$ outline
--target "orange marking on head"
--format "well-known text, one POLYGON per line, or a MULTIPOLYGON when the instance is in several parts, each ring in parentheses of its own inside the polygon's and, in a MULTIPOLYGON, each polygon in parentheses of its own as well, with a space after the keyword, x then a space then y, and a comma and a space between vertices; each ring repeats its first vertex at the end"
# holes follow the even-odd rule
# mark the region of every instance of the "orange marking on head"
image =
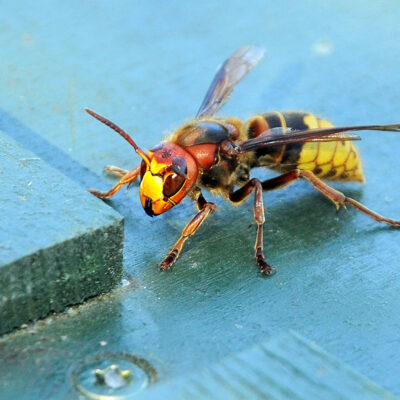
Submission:
POLYGON ((151 158, 150 165, 150 170, 152 174, 159 174, 163 173, 168 166, 169 165, 164 162, 160 162, 160 161, 157 156, 156 158, 155 156, 151 158))

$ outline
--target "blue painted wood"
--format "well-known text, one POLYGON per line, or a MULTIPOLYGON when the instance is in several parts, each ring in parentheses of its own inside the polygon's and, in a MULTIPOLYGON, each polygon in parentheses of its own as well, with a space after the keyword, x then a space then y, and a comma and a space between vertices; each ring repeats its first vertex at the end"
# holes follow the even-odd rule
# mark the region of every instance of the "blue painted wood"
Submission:
POLYGON ((269 341, 257 345, 233 355, 203 370, 197 371, 167 383, 156 385, 138 398, 142 400, 159 399, 234 399, 250 399, 303 400, 314 399, 337 400, 372 400, 377 399, 395 400, 392 395, 326 352, 318 346, 297 333, 292 331, 273 338, 269 341))
MULTIPOLYGON (((32 3, 3 1, 0 18, 1 61, 0 66, 0 128, 27 147, 33 146, 42 159, 65 172, 80 185, 107 189, 114 181, 102 174, 103 166, 109 163, 129 168, 140 160, 124 140, 83 113, 83 107, 92 107, 128 130, 142 147, 149 148, 196 112, 217 67, 225 57, 246 43, 266 47, 267 59, 239 85, 220 115, 235 115, 244 119, 256 112, 272 110, 308 110, 340 124, 400 122, 399 74, 400 54, 397 37, 400 4, 392 0, 374 2, 338 0, 332 3, 315 0, 262 2, 256 0, 223 2, 135 1, 72 1, 59 3, 43 0, 32 3)), ((266 212, 265 245, 269 261, 279 270, 269 281, 260 277, 253 262, 254 229, 247 229, 252 220, 252 201, 236 208, 207 194, 220 208, 191 240, 171 273, 160 273, 157 266, 195 211, 189 201, 158 218, 147 218, 139 203, 137 185, 127 194, 122 191, 109 203, 125 217, 124 285, 112 294, 0 340, 0 393, 16 399, 70 398, 72 389, 65 373, 71 364, 106 347, 108 351, 146 354, 161 360, 160 380, 202 368, 240 350, 293 328, 379 385, 400 396, 400 348, 399 344, 400 308, 400 232, 382 227, 351 210, 338 213, 306 184, 300 182, 285 190, 264 195, 266 212)), ((365 133, 359 145, 368 184, 334 184, 341 190, 385 215, 398 217, 399 158, 397 152, 398 134, 365 133)), ((258 176, 269 177, 269 172, 257 171, 258 176)))
POLYGON ((42 159, 7 136, 0 131, 0 172, 2 189, 0 193, 0 219, 2 228, 0 232, 0 334, 6 332, 56 311, 60 312, 70 305, 82 302, 88 298, 108 291, 120 281, 122 273, 123 222, 120 215, 91 196, 75 183, 45 163, 42 159))

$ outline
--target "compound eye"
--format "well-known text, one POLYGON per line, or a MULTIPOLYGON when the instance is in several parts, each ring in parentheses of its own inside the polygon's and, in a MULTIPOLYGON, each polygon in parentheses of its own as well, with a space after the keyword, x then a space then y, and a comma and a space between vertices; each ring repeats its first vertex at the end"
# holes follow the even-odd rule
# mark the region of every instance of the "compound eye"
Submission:
POLYGON ((180 176, 187 178, 187 165, 185 159, 181 157, 174 157, 173 160, 173 164, 171 168, 174 172, 180 176))
POLYGON ((147 168, 147 163, 146 165, 145 161, 143 161, 141 162, 140 173, 140 178, 143 179, 143 177, 146 172, 147 168))
POLYGON ((185 181, 185 177, 178 175, 174 173, 169 175, 165 178, 163 189, 163 193, 165 197, 170 197, 176 194, 182 187, 185 181))

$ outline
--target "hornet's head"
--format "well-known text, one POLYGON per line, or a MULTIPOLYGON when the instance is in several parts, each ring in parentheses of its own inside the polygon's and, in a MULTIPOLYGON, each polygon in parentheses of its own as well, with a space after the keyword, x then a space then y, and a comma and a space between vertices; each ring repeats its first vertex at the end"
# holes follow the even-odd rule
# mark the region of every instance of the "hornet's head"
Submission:
POLYGON ((88 113, 118 133, 133 146, 137 154, 143 159, 140 171, 141 182, 140 187, 140 197, 141 203, 146 213, 151 216, 159 215, 167 211, 180 202, 190 191, 194 186, 196 182, 198 174, 198 166, 192 155, 187 152, 184 148, 176 144, 169 142, 163 142, 155 147, 146 154, 138 147, 134 141, 125 131, 115 124, 104 117, 89 109, 85 109, 88 113))
POLYGON ((147 160, 143 159, 140 174, 141 179, 140 190, 140 197, 141 203, 146 213, 151 216, 159 215, 167 211, 180 202, 189 192, 195 184, 198 173, 198 167, 193 157, 179 145, 169 142, 164 142, 151 149, 148 155, 147 160))

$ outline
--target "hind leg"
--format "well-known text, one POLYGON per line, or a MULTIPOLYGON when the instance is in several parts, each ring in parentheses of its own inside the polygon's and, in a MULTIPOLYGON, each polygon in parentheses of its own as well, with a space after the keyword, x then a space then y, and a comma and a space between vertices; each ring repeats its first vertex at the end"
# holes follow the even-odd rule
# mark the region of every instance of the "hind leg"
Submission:
POLYGON ((281 188, 295 181, 300 178, 302 178, 309 182, 312 186, 327 198, 333 202, 337 209, 343 206, 349 205, 373 219, 379 222, 382 222, 395 227, 400 227, 400 221, 385 217, 375 212, 353 199, 345 196, 343 193, 334 189, 317 177, 310 171, 297 169, 263 182, 262 183, 263 190, 272 190, 281 188))

